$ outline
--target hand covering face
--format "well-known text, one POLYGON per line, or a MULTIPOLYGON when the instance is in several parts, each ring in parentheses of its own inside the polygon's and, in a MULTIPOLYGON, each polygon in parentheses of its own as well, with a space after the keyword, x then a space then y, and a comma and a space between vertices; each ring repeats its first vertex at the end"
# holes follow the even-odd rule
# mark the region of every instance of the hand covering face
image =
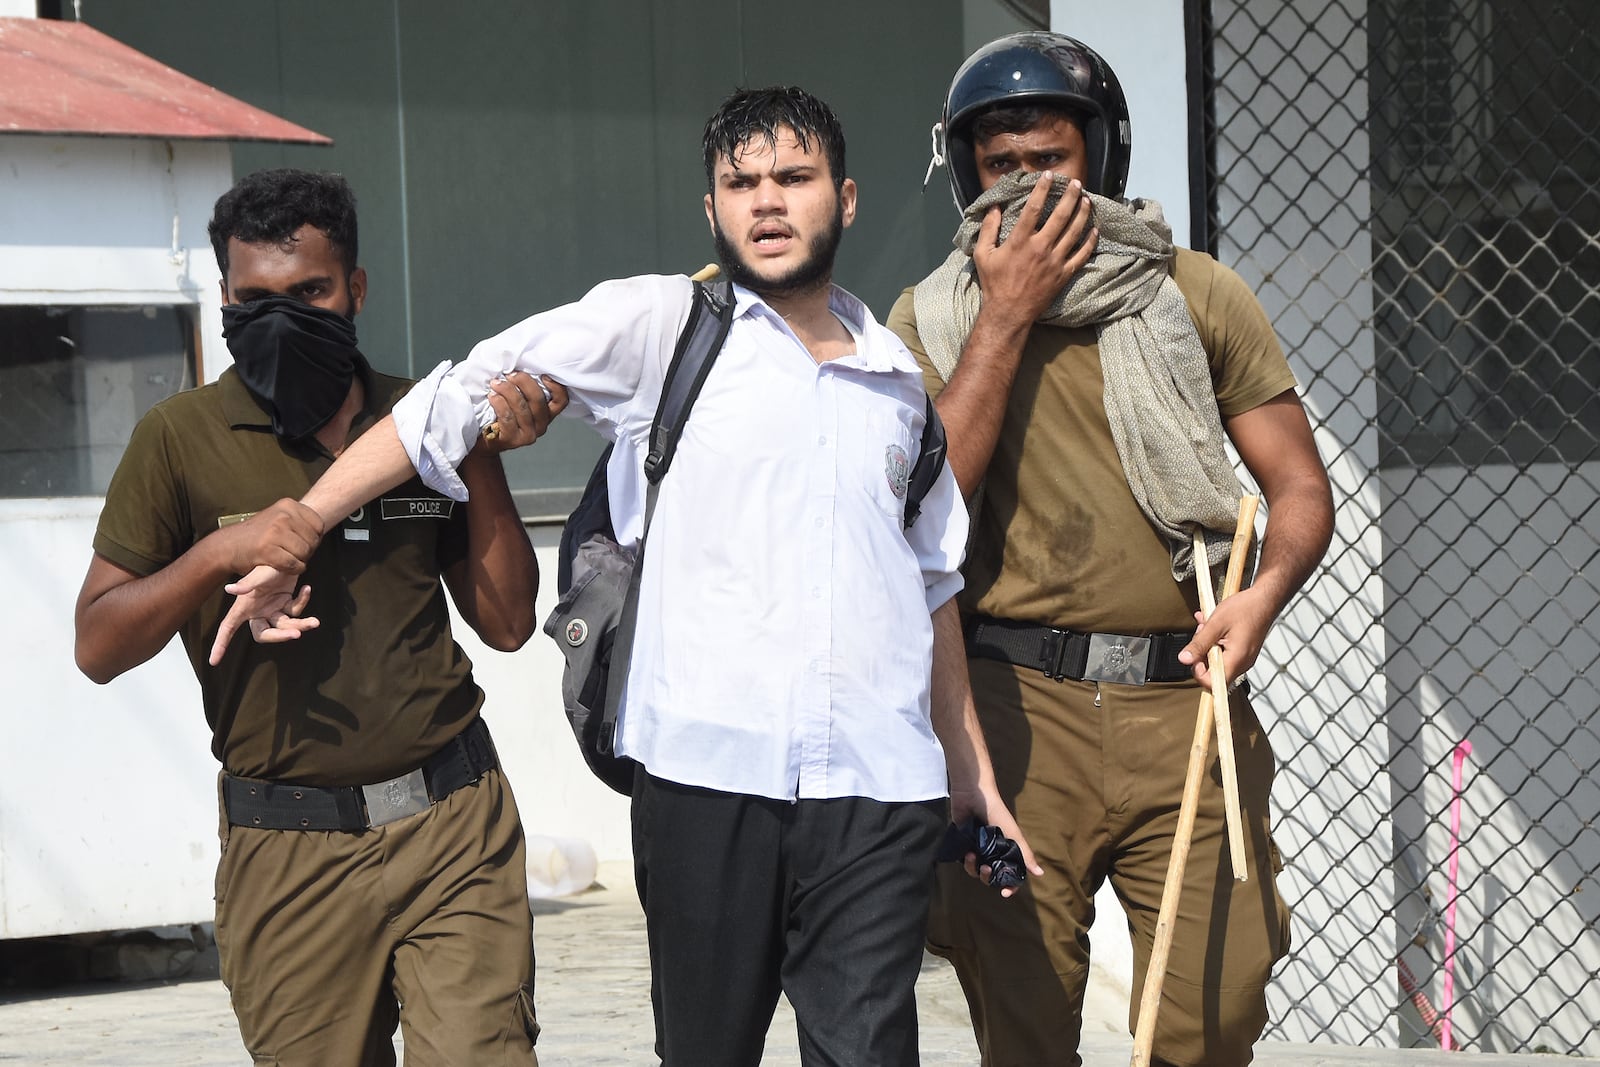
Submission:
MULTIPOLYGON (((1182 293, 1171 276, 1172 236, 1158 203, 1143 198, 1125 202, 1087 193, 1099 235, 1094 253, 1037 321, 1063 327, 1092 326, 1096 331, 1104 383, 1104 406, 1116 450, 1129 486, 1142 511, 1168 543, 1175 582, 1194 576, 1193 535, 1196 525, 1206 530, 1207 555, 1213 569, 1226 566, 1242 487, 1230 459, 1207 356, 1182 293)), ((947 261, 915 288, 916 324, 929 358, 948 382, 980 311, 982 295, 972 254, 989 210, 1001 209, 1001 240, 1015 227, 1041 174, 1018 171, 1004 176, 969 205, 947 261)), ((1052 191, 1048 204, 1053 207, 1061 193, 1052 191)))

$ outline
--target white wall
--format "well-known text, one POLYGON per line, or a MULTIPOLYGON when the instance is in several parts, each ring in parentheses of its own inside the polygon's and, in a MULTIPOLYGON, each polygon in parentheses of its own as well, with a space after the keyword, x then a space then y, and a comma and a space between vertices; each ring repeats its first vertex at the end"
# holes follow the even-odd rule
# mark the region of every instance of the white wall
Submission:
POLYGON ((195 684, 184 660, 172 649, 125 676, 111 689, 98 689, 74 669, 72 646, 72 605, 90 556, 89 544, 100 500, 0 500, 0 552, 7 560, 14 609, 0 617, 0 647, 5 650, 6 697, 0 705, 0 937, 15 937, 193 921, 209 916, 211 868, 217 852, 214 772, 195 684))
POLYGON ((1078 39, 1100 53, 1117 75, 1129 105, 1133 141, 1127 196, 1156 200, 1162 207, 1176 244, 1188 246, 1190 231, 1186 66, 1182 0, 1123 0, 1117 4, 1091 0, 1051 0, 1051 29, 1078 39))
MULTIPOLYGON (((215 842, 215 793, 204 727, 195 731, 196 691, 184 660, 170 651, 124 678, 115 689, 97 689, 75 670, 72 655, 72 607, 86 565, 99 499, 0 500, 0 557, 6 558, 16 609, 0 616, 7 694, 0 707, 0 937, 143 925, 205 917, 194 902, 209 901, 215 842)), ((216 269, 204 228, 214 199, 231 183, 230 153, 226 144, 0 135, 0 303, 190 305, 199 308, 203 364, 213 377, 222 364, 216 269)))
MULTIPOLYGON (((216 772, 197 684, 176 640, 153 660, 100 688, 73 667, 72 605, 89 558, 100 498, 0 501, 0 554, 25 564, 11 569, 11 596, 0 627, 8 692, 0 707, 0 938, 209 921, 217 840, 216 772)), ((582 764, 559 702, 560 655, 552 641, 539 633, 517 654, 488 651, 457 618, 456 632, 488 696, 485 712, 529 833, 585 839, 603 861, 630 857, 626 800, 600 785, 582 764)), ((535 534, 542 572, 554 575, 554 530, 535 534)), ((554 602, 553 579, 539 597, 541 620, 554 602)))

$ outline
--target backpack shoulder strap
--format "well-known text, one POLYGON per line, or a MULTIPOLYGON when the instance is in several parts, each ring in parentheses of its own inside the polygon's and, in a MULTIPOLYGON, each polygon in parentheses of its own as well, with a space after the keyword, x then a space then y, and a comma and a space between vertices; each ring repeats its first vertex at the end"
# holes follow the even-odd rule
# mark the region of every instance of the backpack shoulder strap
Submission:
POLYGON ((693 301, 688 319, 680 335, 663 383, 661 397, 652 427, 649 452, 645 462, 647 480, 653 485, 659 482, 672 462, 688 414, 725 339, 731 323, 734 305, 731 282, 723 276, 708 282, 694 281, 693 301))
POLYGON ((926 416, 917 460, 908 479, 904 521, 906 529, 914 524, 920 512, 921 502, 936 482, 946 460, 947 445, 945 431, 931 397, 926 400, 926 416))
POLYGON ((635 635, 644 556, 661 480, 672 460, 690 410, 725 339, 733 316, 732 284, 723 276, 708 282, 694 281, 694 300, 664 380, 661 399, 651 430, 650 451, 644 464, 647 481, 643 529, 615 633, 599 735, 598 750, 608 755, 614 751, 617 722, 635 635))

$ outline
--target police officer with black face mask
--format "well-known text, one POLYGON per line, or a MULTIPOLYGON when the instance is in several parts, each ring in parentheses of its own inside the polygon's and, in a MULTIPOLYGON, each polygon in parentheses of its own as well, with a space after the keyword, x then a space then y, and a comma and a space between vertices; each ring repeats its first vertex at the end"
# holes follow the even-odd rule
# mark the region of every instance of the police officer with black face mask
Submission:
POLYGON ((494 649, 515 650, 533 633, 538 570, 494 450, 532 442, 552 415, 532 380, 498 384, 499 440, 478 446, 460 467, 471 498, 460 505, 413 481, 367 503, 332 528, 294 500, 409 389, 411 382, 376 372, 358 350, 354 319, 367 297, 367 273, 357 265, 355 198, 340 176, 276 169, 247 176, 218 201, 210 229, 221 272, 224 333, 235 363, 215 382, 159 403, 140 421, 109 489, 77 611, 77 659, 85 674, 103 683, 156 654, 176 632, 195 667, 220 774, 222 854, 217 874, 215 936, 244 1042, 256 1062, 311 1065, 393 1063, 392 1035, 404 1014, 407 1044, 445 1062, 534 1064, 533 961, 521 822, 481 714, 485 698, 451 632, 441 579, 466 622, 494 649), (206 657, 230 599, 218 590, 263 557, 280 559, 305 580, 292 611, 320 619, 289 656, 270 646, 240 641, 212 667, 206 657))

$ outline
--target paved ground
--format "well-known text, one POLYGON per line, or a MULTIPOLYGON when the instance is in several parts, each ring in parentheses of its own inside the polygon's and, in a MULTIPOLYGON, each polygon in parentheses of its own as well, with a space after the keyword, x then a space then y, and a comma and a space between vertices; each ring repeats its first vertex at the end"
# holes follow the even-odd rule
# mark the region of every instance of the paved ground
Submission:
MULTIPOLYGON (((15 975, 0 988, 0 1063, 41 1067, 103 1065, 110 1067, 232 1067, 246 1062, 225 990, 217 979, 214 949, 200 956, 190 977, 180 981, 131 983, 85 982, 40 989, 15 987, 15 975)), ((626 865, 606 863, 600 870, 601 887, 573 898, 535 903, 539 960, 538 1009, 545 1029, 539 1043, 541 1067, 629 1067, 653 1063, 646 960, 641 918, 626 865)), ((1394 1064, 1412 1067, 1469 1062, 1470 1067, 1520 1067, 1558 1062, 1547 1056, 1470 1055, 1266 1043, 1258 1048, 1256 1062, 1264 1067, 1347 1067, 1394 1064)), ((943 962, 929 956, 918 990, 924 1064, 977 1064, 965 1004, 952 973, 943 962)), ((1102 983, 1093 985, 1085 1013, 1084 1059, 1088 1067, 1119 1067, 1129 1061, 1130 1043, 1124 1031, 1126 1004, 1102 983)), ((769 1036, 764 1065, 799 1067, 792 1018, 783 1004, 769 1036)))

